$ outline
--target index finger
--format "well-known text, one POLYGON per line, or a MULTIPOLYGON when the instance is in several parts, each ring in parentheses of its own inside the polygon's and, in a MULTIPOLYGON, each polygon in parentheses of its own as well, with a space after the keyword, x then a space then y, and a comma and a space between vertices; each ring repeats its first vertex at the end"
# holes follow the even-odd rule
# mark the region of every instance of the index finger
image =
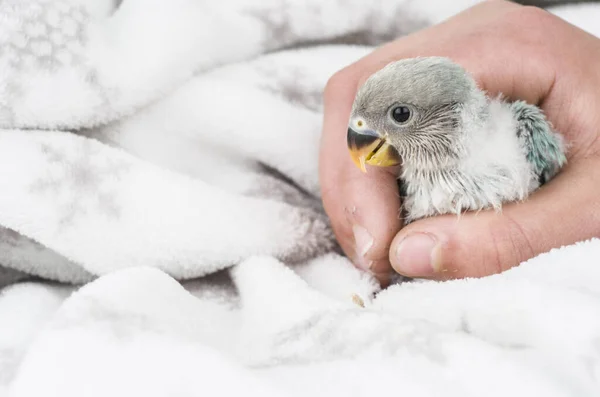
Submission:
POLYGON ((359 67, 352 66, 336 74, 329 82, 325 92, 324 105, 325 111, 320 156, 320 177, 324 207, 331 220, 333 229, 342 248, 355 264, 364 270, 372 271, 382 281, 390 273, 389 250, 391 242, 402 223, 399 217, 400 201, 395 181, 396 177, 393 171, 381 169, 370 169, 368 174, 362 173, 353 163, 348 153, 346 138, 348 119, 362 71, 359 67))

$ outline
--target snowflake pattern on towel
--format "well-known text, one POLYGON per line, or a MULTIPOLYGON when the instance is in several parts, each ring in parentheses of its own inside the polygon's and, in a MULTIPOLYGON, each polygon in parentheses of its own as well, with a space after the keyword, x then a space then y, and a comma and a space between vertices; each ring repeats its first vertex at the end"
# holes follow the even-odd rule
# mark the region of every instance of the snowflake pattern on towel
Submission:
POLYGON ((106 158, 100 150, 99 146, 87 141, 82 141, 74 153, 46 143, 42 145, 41 149, 51 167, 31 186, 31 194, 42 194, 47 199, 58 200, 62 203, 60 211, 60 227, 67 227, 75 221, 78 215, 90 211, 95 211, 118 222, 120 212, 118 201, 118 194, 115 183, 128 169, 128 165, 113 158, 106 158))
POLYGON ((83 60, 83 49, 87 42, 86 24, 90 18, 84 6, 71 4, 65 1, 50 2, 46 1, 9 1, 0 4, 0 12, 4 17, 4 34, 0 35, 0 65, 3 65, 3 74, 10 77, 0 88, 0 125, 9 126, 14 120, 13 106, 22 96, 27 73, 47 73, 51 75, 66 67, 81 67, 83 60))
POLYGON ((37 200, 38 216, 27 222, 12 215, 23 213, 16 208, 0 208, 0 225, 12 228, 87 269, 126 265, 143 259, 134 252, 140 241, 161 241, 144 262, 171 269, 174 275, 198 276, 233 265, 249 255, 267 253, 293 264, 339 249, 320 201, 317 173, 322 94, 328 76, 359 57, 360 48, 325 67, 319 61, 295 63, 293 49, 337 45, 347 40, 372 44, 423 27, 427 18, 409 10, 408 3, 384 0, 379 8, 365 8, 362 1, 281 0, 269 4, 259 0, 212 4, 188 0, 179 0, 175 8, 169 1, 108 0, 91 3, 73 0, 7 0, 0 2, 0 126, 0 144, 9 155, 9 146, 19 150, 11 131, 19 128, 27 142, 35 147, 33 162, 17 158, 10 162, 27 168, 40 167, 25 181, 0 180, 0 188, 37 200), (196 206, 184 207, 199 230, 208 217, 214 220, 210 229, 263 228, 249 233, 260 243, 216 259, 212 246, 228 243, 188 244, 182 251, 176 238, 167 239, 164 231, 185 226, 178 218, 162 215, 181 205, 178 197, 163 202, 156 191, 146 216, 156 218, 152 227, 136 211, 127 184, 137 183, 133 175, 151 175, 156 182, 145 185, 150 192, 171 174, 185 197, 201 197, 196 206), (261 115, 248 122, 228 116, 234 99, 243 95, 261 97, 286 118, 270 115, 259 101, 248 99, 261 115), (82 247, 100 244, 92 231, 101 222, 107 229, 105 236, 116 236, 136 224, 145 231, 128 235, 129 245, 116 240, 99 253, 91 254, 82 247), (245 73, 249 78, 239 82, 241 92, 215 97, 213 74, 231 89, 245 73), (235 218, 227 208, 211 209, 209 203, 225 193, 244 219, 235 218), (220 181, 205 177, 212 166, 201 161, 204 156, 227 168, 220 181), (54 137, 44 141, 38 131, 58 132, 62 144, 54 137), (212 36, 230 40, 215 46, 212 36), (241 61, 238 74, 226 70, 241 61), (68 141, 70 149, 62 147, 68 141))
POLYGON ((0 396, 81 396, 82 390, 97 395, 196 395, 218 390, 224 395, 304 395, 317 396, 389 394, 395 392, 419 396, 597 395, 600 388, 600 282, 598 241, 562 249, 495 277, 441 283, 405 282, 382 291, 372 275, 357 270, 339 251, 321 204, 318 174, 318 150, 323 112, 322 92, 331 74, 371 52, 376 45, 445 18, 473 1, 439 1, 439 7, 415 0, 227 0, 0 0, 0 326, 0 396), (281 391, 270 394, 264 384, 281 386, 281 391), (86 285, 67 286, 50 280, 86 285))
POLYGON ((29 5, 31 14, 25 14, 20 23, 22 27, 12 32, 4 54, 12 68, 26 72, 34 68, 46 69, 51 72, 63 66, 82 63, 82 48, 86 44, 85 23, 90 18, 83 6, 75 6, 65 2, 34 2, 29 5))

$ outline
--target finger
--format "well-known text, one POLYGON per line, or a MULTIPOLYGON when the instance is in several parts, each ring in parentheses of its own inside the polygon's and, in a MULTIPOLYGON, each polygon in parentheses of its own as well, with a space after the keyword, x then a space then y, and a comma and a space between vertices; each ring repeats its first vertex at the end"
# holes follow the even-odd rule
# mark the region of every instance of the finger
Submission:
POLYGON ((508 99, 521 99, 533 104, 539 104, 553 84, 555 76, 555 66, 547 61, 549 53, 555 52, 553 46, 555 42, 550 36, 557 35, 556 41, 560 39, 560 33, 553 32, 556 17, 542 9, 520 6, 511 2, 500 1, 482 3, 466 10, 440 24, 407 36, 385 45, 360 61, 362 71, 358 86, 362 85, 371 75, 393 61, 407 58, 433 56, 444 56, 463 66, 476 80, 481 89, 493 96, 501 93, 508 99), (515 54, 528 54, 528 57, 515 57, 515 54))
POLYGON ((597 193, 595 188, 600 182, 600 159, 587 159, 568 167, 549 183, 541 188, 525 202, 506 205, 501 212, 486 211, 455 216, 441 216, 417 221, 404 228, 394 239, 390 252, 390 261, 395 271, 406 276, 439 279, 479 277, 501 272, 552 248, 570 244, 596 236, 600 233, 600 202, 596 199, 597 193), (589 211, 579 211, 583 207, 589 211))
POLYGON ((343 250, 358 267, 372 272, 383 282, 391 270, 389 262, 389 250, 390 244, 401 223, 399 216, 400 201, 393 171, 369 167, 367 174, 363 173, 354 165, 348 152, 346 135, 351 107, 356 93, 358 69, 350 67, 331 78, 325 92, 325 107, 320 157, 320 183, 322 187, 322 197, 325 209, 331 221, 334 232, 343 250))

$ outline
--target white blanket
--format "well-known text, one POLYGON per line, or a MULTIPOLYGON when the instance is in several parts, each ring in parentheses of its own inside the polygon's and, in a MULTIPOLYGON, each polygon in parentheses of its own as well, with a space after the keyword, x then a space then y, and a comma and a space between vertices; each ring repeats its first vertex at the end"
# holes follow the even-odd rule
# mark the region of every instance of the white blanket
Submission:
MULTIPOLYGON (((317 157, 322 107, 321 93, 329 75, 371 51, 374 45, 437 22, 479 1, 323 0, 94 0, 0 0, 0 288, 0 337, 0 396, 100 396, 293 395, 306 396, 369 395, 393 392, 415 396, 598 395, 600 387, 600 240, 552 251, 501 275, 476 280, 404 283, 379 293, 375 281, 340 257, 319 200, 317 157)), ((556 7, 557 14, 599 36, 600 5, 556 7)))

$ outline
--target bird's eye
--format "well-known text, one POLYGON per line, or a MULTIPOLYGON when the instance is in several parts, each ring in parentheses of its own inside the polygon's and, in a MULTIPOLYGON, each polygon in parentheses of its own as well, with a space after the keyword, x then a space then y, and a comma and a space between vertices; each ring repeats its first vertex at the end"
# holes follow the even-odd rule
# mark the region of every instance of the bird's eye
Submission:
POLYGON ((391 115, 395 122, 400 123, 400 124, 405 123, 410 119, 411 115, 411 110, 406 106, 395 106, 391 111, 391 115))

